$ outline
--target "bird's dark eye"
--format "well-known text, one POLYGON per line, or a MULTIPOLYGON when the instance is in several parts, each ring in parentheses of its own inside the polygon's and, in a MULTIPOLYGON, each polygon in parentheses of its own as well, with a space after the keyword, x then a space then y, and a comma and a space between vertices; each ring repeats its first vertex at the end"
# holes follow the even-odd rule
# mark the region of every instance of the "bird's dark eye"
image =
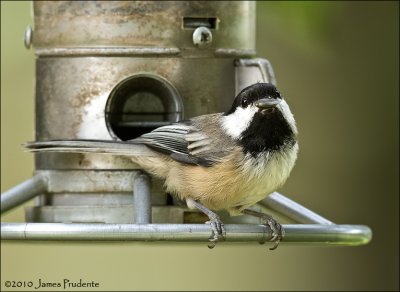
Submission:
POLYGON ((247 98, 243 98, 241 102, 241 106, 243 107, 247 107, 248 103, 248 102, 247 98))

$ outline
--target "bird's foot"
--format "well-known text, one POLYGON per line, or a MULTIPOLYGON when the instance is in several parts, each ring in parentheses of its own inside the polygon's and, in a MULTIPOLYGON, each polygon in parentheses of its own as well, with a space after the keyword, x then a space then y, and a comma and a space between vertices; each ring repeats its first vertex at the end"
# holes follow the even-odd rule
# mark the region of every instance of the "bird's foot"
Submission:
POLYGON ((275 242, 273 247, 269 250, 273 250, 277 248, 280 242, 284 237, 285 236, 285 232, 281 224, 276 221, 272 216, 256 211, 249 209, 244 209, 242 212, 245 214, 261 218, 263 224, 269 226, 272 232, 272 236, 270 240, 271 241, 275 242))
POLYGON ((272 232, 272 236, 270 240, 272 242, 274 242, 274 246, 269 250, 275 250, 278 246, 280 242, 284 237, 285 235, 285 231, 280 223, 279 223, 272 217, 268 215, 264 214, 261 216, 261 220, 262 220, 264 224, 269 226, 272 232))
POLYGON ((205 224, 210 224, 211 228, 211 235, 209 239, 210 242, 208 246, 210 249, 214 248, 217 242, 218 242, 219 236, 224 239, 226 233, 224 225, 217 214, 201 204, 201 203, 195 200, 188 198, 185 200, 190 208, 195 208, 199 210, 208 216, 209 220, 205 224))
POLYGON ((217 214, 213 213, 214 214, 209 216, 210 220, 206 222, 206 224, 210 224, 211 228, 211 235, 209 239, 210 242, 208 246, 210 249, 214 248, 220 236, 224 239, 226 234, 225 228, 224 225, 217 214))

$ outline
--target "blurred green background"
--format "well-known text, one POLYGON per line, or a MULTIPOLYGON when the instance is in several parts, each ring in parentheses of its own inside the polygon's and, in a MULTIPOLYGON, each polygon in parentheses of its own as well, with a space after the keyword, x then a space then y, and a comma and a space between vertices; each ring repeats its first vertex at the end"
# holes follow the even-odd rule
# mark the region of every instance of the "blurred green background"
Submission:
MULTIPOLYGON (((206 249, 206 244, 162 243, 81 243, 1 242, 1 285, 3 290, 5 280, 37 281, 38 277, 46 281, 60 281, 64 278, 100 282, 102 290, 373 290, 399 290, 399 284, 399 71, 399 1, 360 2, 290 1, 286 2, 257 2, 257 56, 268 58, 273 64, 280 89, 290 104, 298 123, 301 149, 297 165, 281 192, 339 224, 363 224, 371 227, 374 235, 371 244, 359 247, 336 247, 283 244, 273 253, 264 245, 223 243, 213 250, 206 249)), ((19 144, 34 139, 34 54, 23 47, 23 33, 26 26, 32 23, 30 2, 1 2, 1 190, 4 191, 30 177, 33 170, 32 154, 23 152, 19 144)), ((2 221, 24 221, 23 208, 18 208, 2 216, 2 221)))

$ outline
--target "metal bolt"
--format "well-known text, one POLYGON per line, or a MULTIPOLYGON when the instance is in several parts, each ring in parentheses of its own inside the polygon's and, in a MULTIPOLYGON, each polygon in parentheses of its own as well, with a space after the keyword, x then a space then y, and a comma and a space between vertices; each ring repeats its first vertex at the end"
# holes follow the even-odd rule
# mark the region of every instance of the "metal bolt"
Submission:
POLYGON ((32 44, 32 42, 33 30, 31 26, 29 26, 25 29, 24 40, 24 45, 27 49, 31 49, 30 48, 32 44))
POLYGON ((193 41, 194 45, 199 47, 200 48, 205 48, 209 46, 212 42, 212 34, 210 30, 206 27, 201 26, 201 27, 196 28, 193 33, 193 41))

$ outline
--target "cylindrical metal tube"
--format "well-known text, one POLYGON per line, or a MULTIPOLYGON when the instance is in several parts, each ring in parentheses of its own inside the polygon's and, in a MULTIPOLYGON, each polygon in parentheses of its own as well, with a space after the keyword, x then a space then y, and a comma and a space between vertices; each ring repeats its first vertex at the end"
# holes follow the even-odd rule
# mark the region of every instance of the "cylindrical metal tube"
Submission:
POLYGON ((152 222, 151 202, 150 184, 151 184, 150 178, 147 174, 140 172, 142 173, 137 174, 134 180, 134 193, 133 191, 134 200, 135 224, 147 224, 152 222))
POLYGON ((35 175, 35 176, 8 190, 1 195, 1 211, 2 213, 12 208, 17 206, 30 199, 46 191, 47 187, 47 183, 43 177, 39 175, 35 175))
POLYGON ((330 225, 334 223, 310 210, 303 206, 277 192, 274 192, 264 199, 258 203, 265 207, 269 208, 290 218, 299 223, 306 224, 321 224, 330 225))
POLYGON ((256 3, 252 1, 101 1, 97 2, 89 1, 33 1, 35 27, 33 42, 37 54, 56 55, 60 53, 60 49, 66 48, 70 49, 83 48, 94 49, 99 48, 162 48, 183 50, 182 54, 198 56, 206 50, 212 54, 217 50, 232 50, 237 54, 255 54, 255 11, 256 3), (195 48, 192 39, 193 31, 200 26, 207 26, 214 34, 211 45, 201 52, 195 48))
MULTIPOLYGON (((51 223, 1 223, 1 240, 67 240, 90 241, 201 241, 207 242, 210 235, 210 226, 206 224, 73 224, 51 223)), ((282 242, 334 244, 341 245, 361 245, 366 244, 371 240, 372 234, 371 230, 367 226, 357 225, 327 225, 315 224, 303 225, 297 224, 295 225, 283 225, 285 232, 285 236, 282 242)), ((263 225, 241 224, 225 224, 226 234, 225 241, 254 241, 263 242, 268 241, 271 237, 271 231, 269 227, 263 225)))

